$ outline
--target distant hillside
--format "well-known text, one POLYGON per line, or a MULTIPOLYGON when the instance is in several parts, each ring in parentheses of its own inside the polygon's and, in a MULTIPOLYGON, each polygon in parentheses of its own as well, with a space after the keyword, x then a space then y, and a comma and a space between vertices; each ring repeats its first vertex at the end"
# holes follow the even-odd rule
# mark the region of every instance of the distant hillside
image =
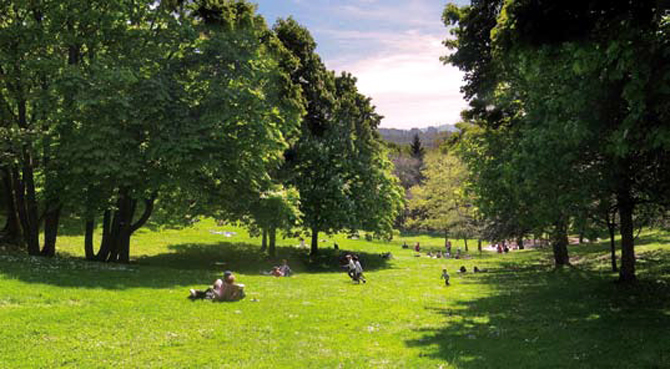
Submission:
POLYGON ((389 128, 379 128, 378 130, 380 134, 385 141, 394 143, 400 145, 408 145, 412 143, 414 136, 418 133, 423 146, 430 148, 436 147, 441 139, 449 135, 449 133, 457 131, 457 127, 447 124, 435 127, 415 128, 408 130, 389 128))

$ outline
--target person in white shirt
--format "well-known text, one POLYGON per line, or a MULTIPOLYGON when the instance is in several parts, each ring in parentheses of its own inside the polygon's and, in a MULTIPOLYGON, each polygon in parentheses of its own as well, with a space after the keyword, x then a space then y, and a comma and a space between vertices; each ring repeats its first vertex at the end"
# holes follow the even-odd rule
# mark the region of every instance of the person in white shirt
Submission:
POLYGON ((366 283, 366 279, 363 275, 363 269, 360 263, 358 256, 353 256, 352 258, 354 263, 355 271, 355 276, 354 280, 356 280, 358 284, 362 279, 363 283, 366 283))

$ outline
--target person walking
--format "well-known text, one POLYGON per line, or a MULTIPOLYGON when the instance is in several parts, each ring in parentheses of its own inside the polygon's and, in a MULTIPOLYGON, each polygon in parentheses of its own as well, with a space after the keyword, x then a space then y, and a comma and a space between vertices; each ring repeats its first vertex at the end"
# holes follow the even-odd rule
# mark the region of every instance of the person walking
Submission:
POLYGON ((445 285, 448 286, 451 284, 449 283, 450 277, 448 273, 446 268, 444 268, 441 276, 442 277, 440 278, 445 280, 445 285))
POLYGON ((352 260, 353 259, 355 267, 355 279, 359 284, 361 280, 365 283, 366 283, 366 279, 363 275, 363 269, 359 260, 358 256, 353 256, 352 260))

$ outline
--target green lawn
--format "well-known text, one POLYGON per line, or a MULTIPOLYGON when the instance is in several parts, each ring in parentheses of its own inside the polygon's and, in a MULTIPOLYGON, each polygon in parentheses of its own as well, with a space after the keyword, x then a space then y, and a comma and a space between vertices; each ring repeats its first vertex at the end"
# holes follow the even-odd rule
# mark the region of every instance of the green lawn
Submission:
POLYGON ((670 367, 670 234, 646 233, 638 250, 641 281, 635 288, 614 285, 615 276, 608 271, 607 243, 570 247, 575 267, 557 271, 551 269, 549 250, 529 250, 503 255, 471 252, 470 260, 429 259, 399 248, 404 240, 437 249, 445 241, 427 236, 399 238, 390 243, 335 238, 341 248, 361 253, 369 283, 354 286, 336 265, 332 239, 324 235, 323 256, 311 262, 295 239, 280 240, 279 258, 288 258, 298 276, 279 279, 258 274, 276 263, 259 255, 259 239, 251 238, 242 230, 205 221, 185 230, 141 231, 133 240, 130 251, 135 257, 131 265, 112 265, 82 261, 83 236, 74 232, 59 239, 60 256, 52 261, 0 250, 0 368, 106 367, 319 368, 662 368, 670 367), (187 289, 205 287, 227 268, 236 272, 239 282, 246 284, 247 298, 234 304, 187 300, 187 289), (458 275, 458 266, 489 268, 487 273, 458 275), (439 277, 444 266, 452 273, 452 287, 444 287, 439 277), (225 230, 239 232, 233 238, 209 232, 225 230), (381 259, 378 254, 390 250, 395 258, 389 262, 381 259))

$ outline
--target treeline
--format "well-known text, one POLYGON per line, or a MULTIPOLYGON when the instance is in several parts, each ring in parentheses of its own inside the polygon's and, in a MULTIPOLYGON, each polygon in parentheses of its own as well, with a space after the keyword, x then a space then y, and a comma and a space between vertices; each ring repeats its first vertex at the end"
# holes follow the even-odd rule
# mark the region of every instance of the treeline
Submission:
MULTIPOLYGON (((473 0, 469 6, 459 7, 449 4, 442 17, 453 36, 444 42, 452 52, 443 59, 465 71, 463 91, 470 104, 458 140, 448 149, 456 158, 442 160, 442 165, 458 171, 457 159, 466 167, 462 197, 472 214, 476 230, 490 239, 522 238, 532 234, 551 234, 556 266, 569 264, 568 234, 573 232, 583 235, 594 229, 607 229, 611 237, 613 270, 619 269, 620 282, 636 281, 634 242, 638 229, 664 217, 670 204, 670 20, 667 3, 650 0, 613 2, 596 0, 548 3, 535 0, 473 0), (618 269, 614 240, 616 231, 621 235, 621 261, 618 269)), ((456 202, 450 209, 462 207, 456 202)))
POLYGON ((0 167, 6 223, 2 231, 2 241, 23 245, 30 255, 54 256, 61 217, 81 219, 85 226, 85 250, 88 260, 129 262, 131 236, 153 216, 163 224, 183 224, 201 216, 245 223, 269 239, 269 250, 272 255, 277 232, 304 228, 312 237, 312 252, 317 252, 318 233, 361 229, 388 236, 402 203, 402 195, 376 130, 380 120, 368 98, 357 92, 355 77, 345 73, 338 76, 327 70, 315 51, 316 44, 307 30, 289 18, 269 28, 254 6, 244 1, 212 0, 182 1, 117 0, 91 1, 4 2, 0 7, 0 167), (93 235, 99 227, 103 237, 96 246, 93 235))

